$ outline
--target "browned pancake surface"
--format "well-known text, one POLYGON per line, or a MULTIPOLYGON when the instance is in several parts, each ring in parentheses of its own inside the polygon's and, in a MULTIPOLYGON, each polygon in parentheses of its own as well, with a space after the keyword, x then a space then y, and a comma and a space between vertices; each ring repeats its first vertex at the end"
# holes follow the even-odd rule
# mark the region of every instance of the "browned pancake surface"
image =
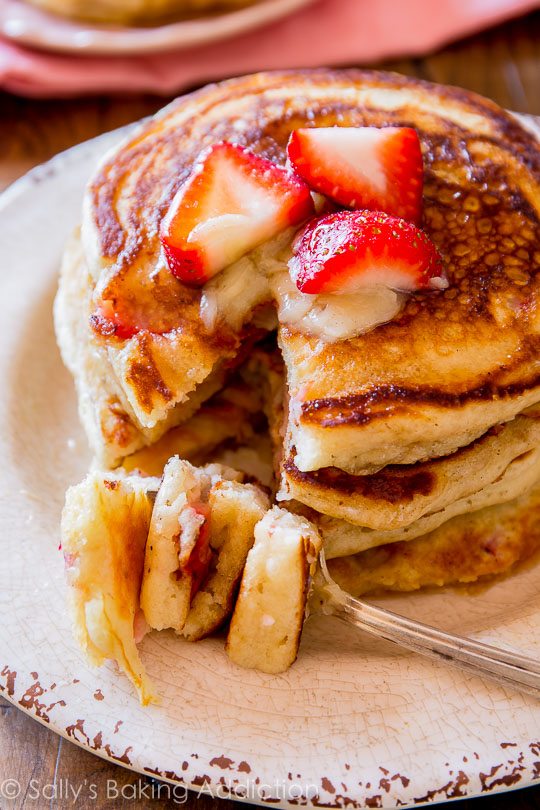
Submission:
POLYGON ((343 588, 357 596, 380 591, 412 591, 422 587, 471 582, 480 579, 507 573, 520 561, 530 557, 540 549, 540 488, 538 484, 530 493, 508 503, 483 509, 468 515, 463 515, 453 519, 428 534, 407 542, 398 542, 369 549, 358 554, 329 561, 330 574, 343 588))
POLYGON ((516 396, 540 384, 537 298, 540 233, 538 210, 540 159, 536 140, 514 118, 490 102, 467 92, 390 74, 365 71, 308 71, 248 76, 208 88, 173 103, 160 116, 148 122, 124 148, 104 164, 89 189, 103 264, 99 286, 108 296, 122 299, 147 321, 148 331, 139 337, 143 361, 131 370, 131 381, 143 399, 175 400, 162 369, 165 349, 156 357, 156 344, 171 342, 180 331, 190 341, 194 358, 201 352, 206 367, 237 350, 239 337, 223 326, 210 336, 203 331, 199 318, 200 291, 188 289, 171 276, 159 257, 158 225, 202 148, 222 139, 233 140, 283 165, 286 146, 291 131, 302 126, 402 125, 416 127, 421 140, 425 166, 424 216, 422 225, 441 251, 451 284, 447 291, 411 295, 398 319, 354 340, 324 345, 284 328, 281 337, 294 395, 302 402, 300 421, 307 425, 330 427, 351 425, 363 428, 377 420, 432 405, 450 411, 467 403, 516 396), (166 330, 165 337, 151 333, 166 330))

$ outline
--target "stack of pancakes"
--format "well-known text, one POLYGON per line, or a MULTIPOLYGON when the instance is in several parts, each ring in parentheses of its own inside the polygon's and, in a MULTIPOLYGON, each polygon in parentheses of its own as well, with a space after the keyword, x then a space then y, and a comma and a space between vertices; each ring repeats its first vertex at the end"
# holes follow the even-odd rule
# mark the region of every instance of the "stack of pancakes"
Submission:
POLYGON ((310 518, 319 527, 332 576, 347 590, 356 595, 385 590, 407 591, 429 586, 472 581, 507 571, 519 560, 530 556, 540 545, 540 411, 533 406, 504 425, 495 426, 473 442, 449 455, 410 464, 388 464, 371 474, 354 475, 336 467, 326 467, 305 472, 299 471, 289 435, 284 448, 291 447, 288 454, 283 454, 283 437, 287 426, 283 405, 288 395, 279 358, 259 354, 255 361, 267 384, 268 417, 271 424, 277 474, 282 485, 276 496, 285 506, 310 518))
POLYGON ((171 104, 103 158, 86 191, 82 227, 66 251, 55 312, 59 345, 77 384, 81 417, 97 460, 105 468, 141 469, 159 475, 169 454, 196 458, 198 436, 206 454, 225 440, 255 441, 254 416, 261 408, 269 418, 278 474, 277 497, 284 508, 301 513, 319 527, 335 579, 355 593, 469 581, 506 571, 540 546, 540 463, 540 152, 536 136, 514 117, 491 102, 465 91, 379 72, 318 70, 249 76, 210 86, 171 104), (159 224, 202 149, 224 139, 236 142, 283 166, 287 141, 292 130, 308 126, 391 126, 415 127, 421 142, 425 171, 422 227, 442 254, 449 281, 448 290, 411 294, 394 320, 349 340, 325 340, 283 322, 275 323, 284 303, 258 272, 265 250, 255 251, 236 276, 227 269, 216 281, 225 288, 225 298, 212 300, 208 289, 190 289, 169 272, 158 237, 159 224), (105 299, 140 326, 133 336, 110 332, 99 316, 99 301, 105 299), (223 416, 223 388, 238 371, 254 388, 233 402, 234 418, 223 416), (264 336, 280 348, 263 354, 253 346, 264 336))

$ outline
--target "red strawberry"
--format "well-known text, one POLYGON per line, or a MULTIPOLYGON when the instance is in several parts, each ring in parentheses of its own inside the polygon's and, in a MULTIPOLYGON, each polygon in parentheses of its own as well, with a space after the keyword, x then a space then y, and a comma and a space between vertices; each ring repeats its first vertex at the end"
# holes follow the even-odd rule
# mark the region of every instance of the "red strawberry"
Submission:
POLYGON ((444 290, 448 285, 439 253, 427 235, 413 224, 381 212, 363 211, 342 211, 312 220, 298 237, 294 246, 294 256, 289 262, 290 273, 300 291, 307 294, 353 293, 363 288, 381 285, 398 290, 411 291, 425 289, 444 290))
POLYGON ((311 187, 342 205, 350 208, 379 210, 418 223, 421 217, 423 181, 423 162, 418 135, 413 128, 395 127, 380 128, 371 127, 343 128, 342 127, 300 129, 293 132, 288 143, 288 157, 293 168, 311 187))
POLYGON ((161 225, 160 236, 171 272, 188 286, 200 286, 221 270, 289 226, 298 224, 314 214, 313 201, 308 187, 301 179, 288 171, 238 145, 221 141, 200 154, 193 172, 177 193, 161 225))
POLYGON ((132 337, 140 331, 129 316, 122 316, 114 304, 110 299, 102 299, 97 308, 90 317, 91 326, 97 333, 107 337, 113 336, 126 340, 132 337))
POLYGON ((212 553, 210 545, 210 530, 209 517, 210 511, 207 506, 201 504, 200 507, 194 507, 197 512, 204 517, 204 521, 200 527, 198 536, 189 558, 183 569, 184 572, 192 577, 191 590, 191 598, 192 600, 202 584, 208 573, 212 557, 212 553))

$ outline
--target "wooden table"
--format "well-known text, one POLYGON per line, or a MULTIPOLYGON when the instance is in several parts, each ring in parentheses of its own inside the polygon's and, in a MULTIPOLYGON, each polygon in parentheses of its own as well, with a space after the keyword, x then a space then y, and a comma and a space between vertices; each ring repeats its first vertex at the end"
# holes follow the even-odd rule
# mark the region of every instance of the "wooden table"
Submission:
MULTIPOLYGON (((177 807, 174 797, 153 799, 158 789, 144 778, 102 760, 53 734, 0 698, 0 782, 8 777, 18 779, 22 786, 21 797, 9 804, 0 799, 0 808, 60 808, 72 806, 66 799, 33 800, 31 779, 38 779, 42 785, 56 785, 56 790, 68 780, 73 786, 84 783, 97 785, 98 798, 94 801, 78 802, 77 808, 145 808, 150 806, 177 807), (115 780, 119 792, 123 790, 124 798, 106 799, 106 780, 115 780)), ((490 97, 503 106, 518 111, 540 115, 540 11, 461 42, 421 59, 395 61, 381 66, 408 74, 444 83, 460 85, 490 97)), ((153 112, 167 100, 151 96, 100 97, 65 101, 31 101, 0 93, 0 189, 35 165, 79 142, 153 112)), ((513 810, 532 810, 540 805, 540 787, 496 797, 464 801, 458 806, 463 810, 490 808, 513 810)), ((234 804, 203 797, 197 807, 204 810, 230 810, 234 804)), ((185 806, 191 807, 200 800, 190 797, 185 806)))

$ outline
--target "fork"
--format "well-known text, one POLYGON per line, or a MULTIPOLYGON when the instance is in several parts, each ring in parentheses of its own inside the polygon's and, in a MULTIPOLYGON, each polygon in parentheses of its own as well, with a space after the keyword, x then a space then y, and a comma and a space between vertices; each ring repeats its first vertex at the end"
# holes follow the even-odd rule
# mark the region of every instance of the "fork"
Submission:
POLYGON ((374 606, 352 596, 343 590, 330 576, 322 549, 319 555, 319 565, 313 581, 313 588, 308 611, 332 615, 369 633, 428 657, 453 665, 463 670, 487 677, 502 685, 517 689, 535 697, 540 697, 540 662, 530 657, 458 635, 454 635, 399 615, 391 611, 374 606))

